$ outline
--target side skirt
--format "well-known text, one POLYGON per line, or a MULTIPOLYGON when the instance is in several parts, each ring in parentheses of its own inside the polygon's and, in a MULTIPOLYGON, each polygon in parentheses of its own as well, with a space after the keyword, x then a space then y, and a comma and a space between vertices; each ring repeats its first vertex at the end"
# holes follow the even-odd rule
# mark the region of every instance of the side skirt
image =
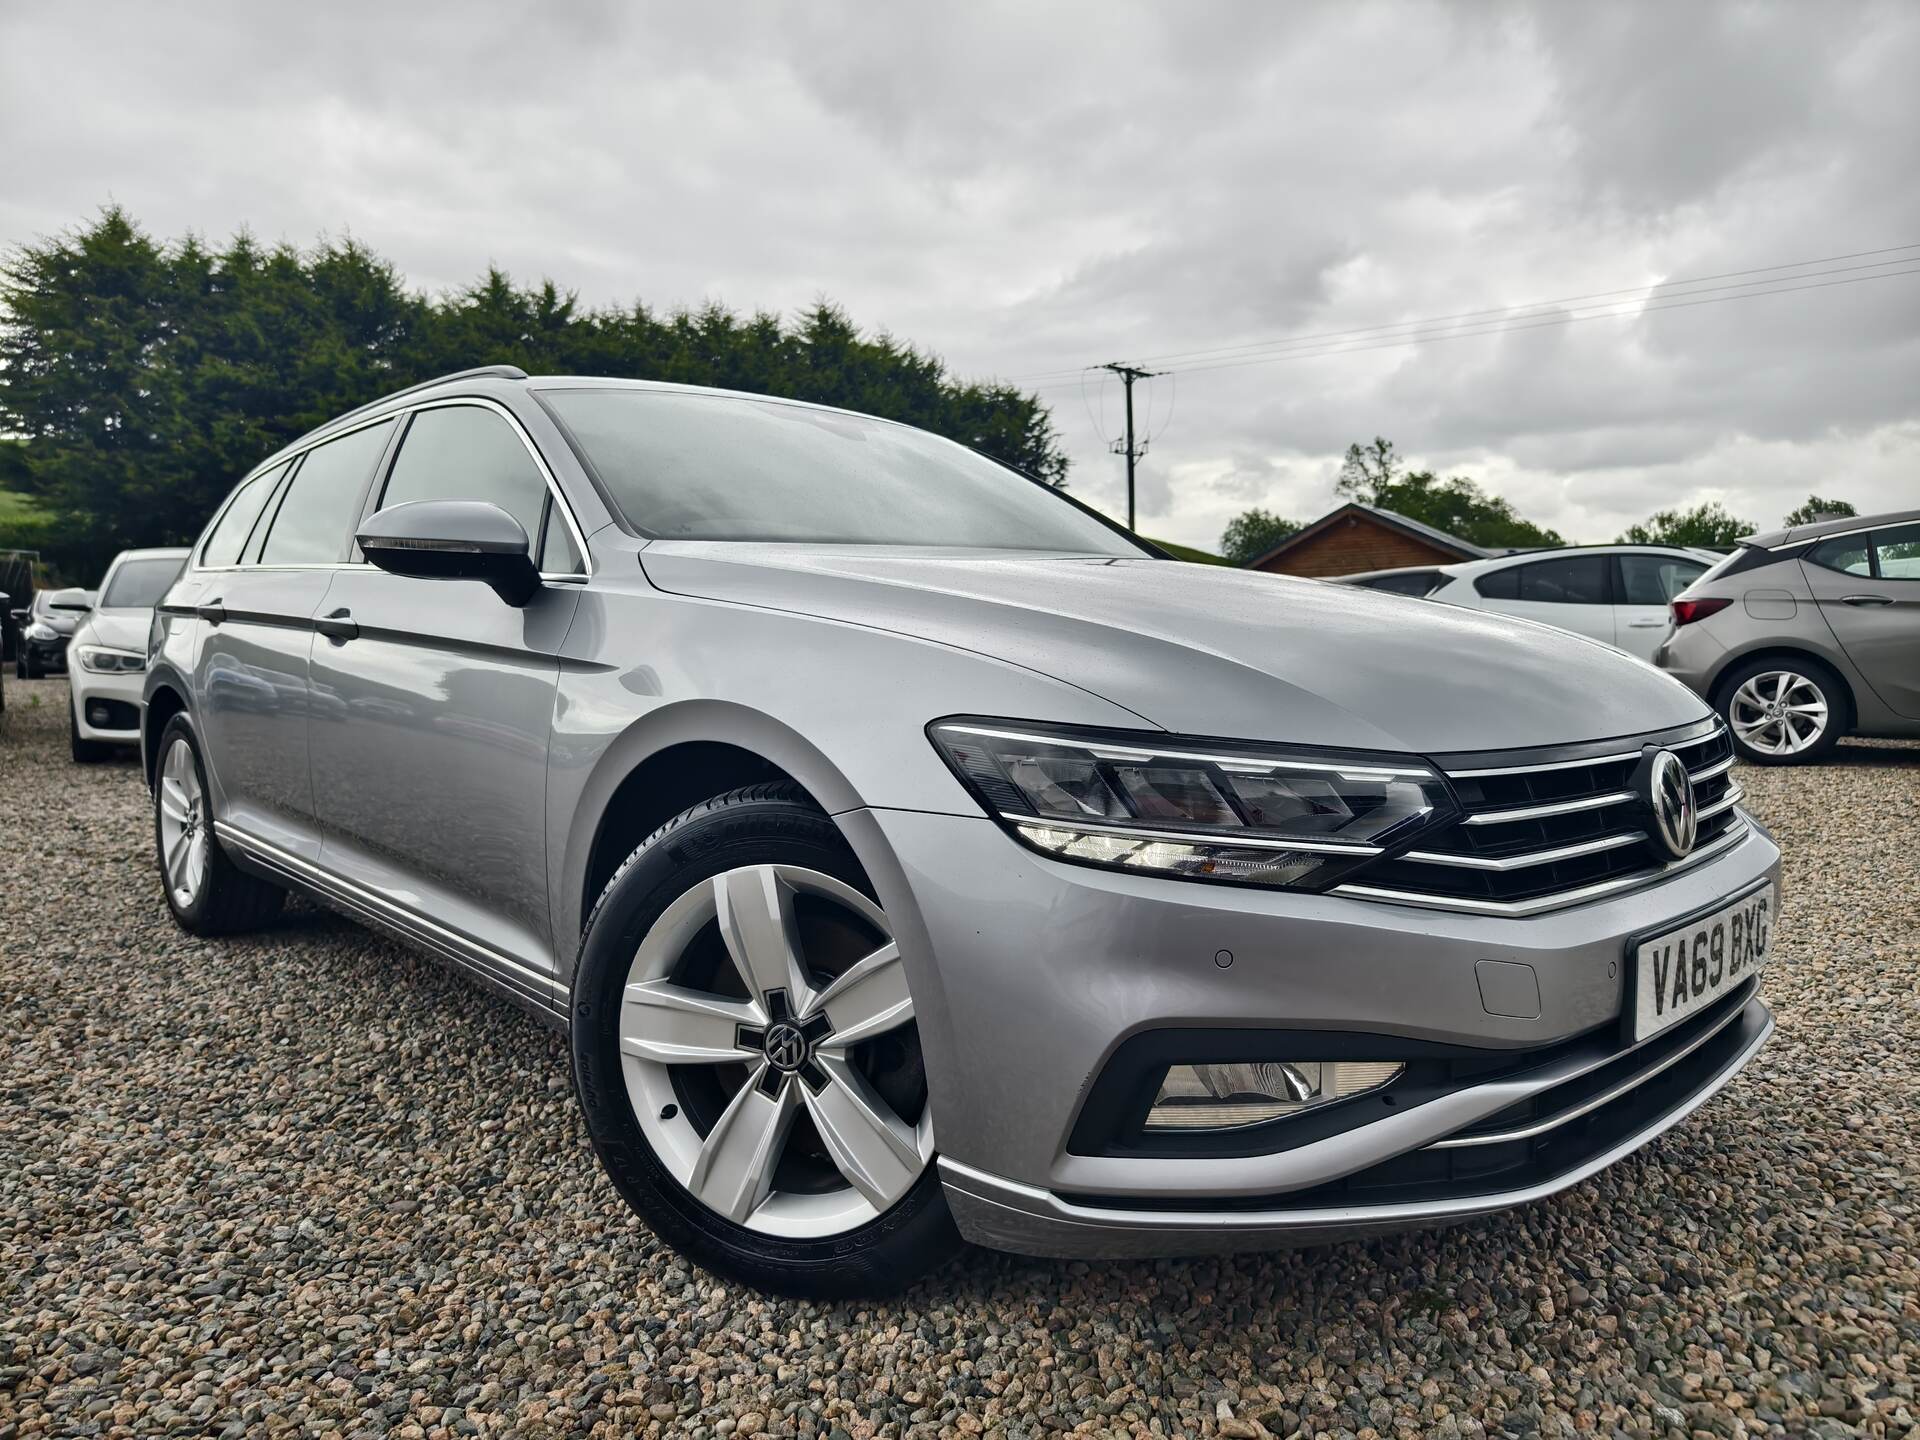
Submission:
POLYGON ((553 978, 445 926, 415 910, 217 819, 215 834, 236 864, 270 881, 292 888, 337 912, 456 968, 563 1034, 568 1029, 568 989, 553 978))

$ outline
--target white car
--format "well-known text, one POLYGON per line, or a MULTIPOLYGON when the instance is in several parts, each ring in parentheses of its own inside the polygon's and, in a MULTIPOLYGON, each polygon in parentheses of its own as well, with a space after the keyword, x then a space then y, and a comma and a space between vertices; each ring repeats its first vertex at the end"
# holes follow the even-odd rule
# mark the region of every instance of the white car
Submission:
POLYGON ((140 740, 142 693, 153 609, 181 571, 188 552, 185 548, 127 550, 114 557, 99 588, 97 604, 76 627, 67 649, 71 693, 70 724, 72 759, 82 763, 100 761, 116 746, 137 746, 140 740))
POLYGON ((1338 577, 1336 582, 1517 616, 1604 641, 1650 663, 1669 625, 1668 602, 1723 557, 1707 550, 1664 546, 1610 545, 1535 551, 1446 565, 1399 568, 1338 577))

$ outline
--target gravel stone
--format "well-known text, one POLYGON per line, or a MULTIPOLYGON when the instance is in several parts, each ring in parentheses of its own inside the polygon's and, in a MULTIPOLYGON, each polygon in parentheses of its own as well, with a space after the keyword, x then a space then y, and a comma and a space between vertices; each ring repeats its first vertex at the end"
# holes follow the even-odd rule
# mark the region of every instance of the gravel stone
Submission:
POLYGON ((1920 840, 1920 746, 1850 742, 1817 768, 1740 771, 1752 808, 1774 828, 1788 857, 1780 945, 1765 988, 1781 1022, 1775 1042, 1729 1090, 1636 1157, 1546 1203, 1442 1231, 1301 1252, 1175 1262, 1058 1265, 975 1252, 898 1299, 825 1305, 766 1298, 716 1281, 663 1248, 602 1181, 574 1107, 563 1041, 462 979, 324 911, 296 905, 269 934, 203 943, 171 925, 156 881, 147 798, 133 762, 75 767, 66 757, 65 681, 9 682, 0 731, 0 996, 0 1435, 450 1437, 1051 1435, 1405 1437, 1920 1436, 1920 1126, 1920 840))

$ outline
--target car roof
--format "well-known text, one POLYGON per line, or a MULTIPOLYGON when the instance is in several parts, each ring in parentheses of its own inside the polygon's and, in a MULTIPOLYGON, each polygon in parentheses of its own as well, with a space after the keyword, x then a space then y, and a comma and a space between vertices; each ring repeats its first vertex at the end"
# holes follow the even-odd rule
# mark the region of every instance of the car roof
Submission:
POLYGON ((1714 552, 1685 546, 1623 543, 1577 546, 1563 546, 1524 550, 1478 560, 1458 562, 1440 567, 1454 574, 1476 574, 1513 565, 1579 554, 1648 554, 1681 557, 1698 561, 1718 560, 1720 556, 1714 552))
POLYGON ((116 563, 122 560, 133 559, 186 557, 190 552, 190 547, 148 547, 121 551, 114 558, 116 563))
POLYGON ((1755 548, 1768 549, 1797 545, 1828 536, 1920 521, 1920 508, 1864 516, 1845 516, 1745 537, 1738 543, 1755 548))
POLYGON ((491 387, 497 396, 505 386, 530 390, 615 389, 713 396, 785 405, 913 428, 881 416, 777 395, 663 381, 584 375, 553 375, 531 376, 516 366, 503 364, 477 367, 422 381, 389 393, 329 419, 277 449, 254 466, 249 475, 264 471, 286 455, 306 448, 337 431, 345 431, 386 415, 437 399, 459 396, 486 396, 491 387))

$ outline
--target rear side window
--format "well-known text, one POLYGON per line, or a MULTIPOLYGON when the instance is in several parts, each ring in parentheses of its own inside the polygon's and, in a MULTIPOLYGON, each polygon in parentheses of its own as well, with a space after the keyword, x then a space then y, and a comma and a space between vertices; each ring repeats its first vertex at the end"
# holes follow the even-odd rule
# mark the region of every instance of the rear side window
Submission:
POLYGON ((1537 562, 1517 567, 1519 586, 1518 600, 1528 602, 1570 604, 1608 604, 1608 556, 1590 555, 1537 562))
POLYGON ((1678 557, 1638 554, 1623 554, 1618 557, 1621 567, 1622 603, 1630 605, 1663 606, 1704 574, 1708 567, 1703 563, 1678 557))
POLYGON ((1874 557, 1879 578, 1893 580, 1920 580, 1920 524, 1913 524, 1873 533, 1874 557))
POLYGON ((1519 580, 1518 567, 1510 567, 1478 576, 1474 582, 1475 591, 1482 596, 1488 598, 1513 600, 1519 598, 1519 580))
POLYGON ((330 564, 339 562, 345 554, 367 477, 383 451, 395 422, 386 420, 309 449, 286 491, 268 530, 259 561, 265 565, 330 564))
POLYGON ((548 495, 544 477, 511 424, 493 411, 476 406, 448 406, 415 412, 403 439, 379 508, 415 501, 466 500, 490 502, 513 516, 527 534, 530 548, 539 544, 542 507, 548 495))
POLYGON ((1811 548, 1806 557, 1808 562, 1831 570, 1864 577, 1872 574, 1867 535, 1858 534, 1837 537, 1820 543, 1811 548))
POLYGON ((199 563, 204 566, 219 567, 237 565, 246 542, 262 509, 291 462, 284 462, 248 481, 240 488, 209 534, 202 548, 199 563))
POLYGON ((1357 583, 1360 587, 1391 593, 1415 597, 1424 597, 1437 587, 1442 577, 1437 571, 1421 571, 1412 573, 1374 577, 1357 583))

